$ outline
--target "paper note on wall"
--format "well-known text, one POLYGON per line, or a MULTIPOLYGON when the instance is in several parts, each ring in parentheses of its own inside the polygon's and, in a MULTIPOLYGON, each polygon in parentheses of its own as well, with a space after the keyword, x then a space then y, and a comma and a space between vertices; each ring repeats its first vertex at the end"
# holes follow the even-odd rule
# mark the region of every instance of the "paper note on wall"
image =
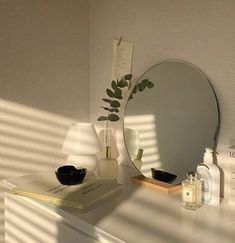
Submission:
POLYGON ((112 72, 111 76, 112 80, 116 80, 119 79, 126 74, 132 73, 131 72, 132 60, 134 45, 134 43, 125 41, 113 40, 113 55, 112 68, 112 72))

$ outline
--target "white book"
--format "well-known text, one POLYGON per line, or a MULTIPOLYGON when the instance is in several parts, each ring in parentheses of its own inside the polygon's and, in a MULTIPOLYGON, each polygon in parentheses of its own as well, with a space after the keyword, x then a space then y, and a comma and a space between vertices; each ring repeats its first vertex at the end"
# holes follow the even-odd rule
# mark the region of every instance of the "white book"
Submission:
POLYGON ((27 197, 44 201, 61 206, 67 206, 82 209, 89 207, 97 202, 118 194, 121 192, 121 185, 115 181, 107 180, 103 180, 95 178, 85 179, 83 183, 78 185, 69 186, 61 185, 58 181, 54 172, 47 172, 39 178, 28 183, 21 185, 10 190, 10 194, 11 193, 27 197))

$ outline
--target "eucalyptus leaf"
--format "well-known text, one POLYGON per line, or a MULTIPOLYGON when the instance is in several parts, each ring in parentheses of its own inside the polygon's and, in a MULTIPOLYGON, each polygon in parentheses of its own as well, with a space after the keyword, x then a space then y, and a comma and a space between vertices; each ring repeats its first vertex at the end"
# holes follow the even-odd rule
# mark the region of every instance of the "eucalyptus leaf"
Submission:
POLYGON ((117 83, 113 80, 111 83, 111 88, 112 86, 113 90, 115 90, 119 87, 117 87, 117 83))
POLYGON ((123 98, 122 95, 122 90, 119 88, 118 88, 115 90, 114 97, 118 99, 122 99, 123 98))
POLYGON ((110 106, 116 108, 116 107, 120 107, 120 104, 117 100, 113 100, 110 104, 110 106))
POLYGON ((132 91, 133 94, 137 93, 137 86, 135 85, 132 91))
POLYGON ((119 111, 119 109, 117 108, 112 108, 108 109, 110 112, 114 112, 118 113, 119 111))
POLYGON ((118 82, 118 87, 123 88, 127 86, 128 86, 128 82, 126 80, 122 80, 118 82))
POLYGON ((129 100, 133 99, 133 94, 131 93, 128 99, 129 100))
POLYGON ((131 80, 132 78, 132 74, 128 74, 124 76, 126 80, 131 80))
POLYGON ((112 101, 112 100, 104 98, 102 98, 102 100, 108 103, 111 103, 112 101))
POLYGON ((118 87, 115 91, 115 94, 122 95, 122 90, 119 88, 118 87))
MULTIPOLYGON (((122 79, 112 80, 111 83, 111 88, 107 88, 106 91, 108 98, 102 98, 103 102, 109 103, 105 106, 100 107, 103 108, 106 112, 107 110, 107 116, 101 116, 96 120, 101 121, 110 121, 114 122, 119 120, 120 119, 118 115, 113 113, 118 113, 119 111, 118 107, 122 106, 121 105, 119 101, 123 99, 123 89, 128 86, 128 90, 132 88, 132 74, 127 74, 120 78, 122 79)), ((138 93, 138 91, 142 92, 146 87, 150 88, 154 87, 154 84, 147 79, 144 79, 134 86, 134 87, 128 99, 129 100, 133 99, 133 95, 137 93, 138 93)))
POLYGON ((148 79, 145 79, 141 81, 141 84, 145 87, 148 85, 149 81, 148 79))
POLYGON ((147 85, 148 88, 153 88, 154 86, 154 85, 150 80, 147 85))
POLYGON ((118 87, 122 87, 121 88, 125 87, 125 84, 123 80, 119 81, 118 82, 118 87))
POLYGON ((114 94, 113 91, 107 88, 106 91, 106 92, 108 95, 108 96, 112 98, 113 96, 114 98, 114 94))
POLYGON ((115 114, 111 114, 108 116, 108 120, 109 120, 113 122, 118 121, 119 120, 119 116, 115 114))
POLYGON ((103 108, 105 110, 109 111, 109 108, 107 107, 100 107, 103 108))
POLYGON ((141 83, 139 83, 137 84, 137 88, 141 93, 144 89, 144 88, 141 83))
POLYGON ((114 98, 122 100, 120 99, 124 98, 120 95, 116 94, 115 93, 114 98))
POLYGON ((101 116, 96 120, 101 121, 109 120, 108 119, 108 117, 102 116, 101 116))

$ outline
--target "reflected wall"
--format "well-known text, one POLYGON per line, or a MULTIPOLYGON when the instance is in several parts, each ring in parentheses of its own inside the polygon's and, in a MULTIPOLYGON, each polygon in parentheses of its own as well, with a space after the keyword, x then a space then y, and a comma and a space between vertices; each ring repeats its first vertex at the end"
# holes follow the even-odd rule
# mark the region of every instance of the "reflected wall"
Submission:
MULTIPOLYGON (((178 183, 185 179, 188 171, 196 171, 196 166, 203 161, 203 155, 206 147, 215 148, 219 127, 219 111, 216 96, 212 87, 209 81, 201 71, 191 64, 181 60, 166 60, 152 67, 143 74, 136 84, 140 84, 142 80, 148 79, 154 84, 153 88, 143 90, 133 94, 133 98, 127 102, 124 121, 125 129, 130 128, 139 133, 139 145, 134 152, 135 157, 139 148, 143 150, 142 165, 141 172, 146 176, 151 178, 151 168, 158 169, 177 175, 177 177, 174 183, 178 183)), ((134 153, 126 146, 130 154, 134 153)), ((125 131, 125 141, 127 139, 125 131)))

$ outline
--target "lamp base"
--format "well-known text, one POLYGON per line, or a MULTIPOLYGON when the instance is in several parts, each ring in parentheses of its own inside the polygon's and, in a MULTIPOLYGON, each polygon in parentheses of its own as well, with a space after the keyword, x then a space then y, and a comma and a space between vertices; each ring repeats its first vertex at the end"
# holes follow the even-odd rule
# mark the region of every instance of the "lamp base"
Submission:
POLYGON ((69 164, 73 164, 77 166, 82 167, 87 169, 87 174, 89 174, 94 173, 97 168, 97 160, 95 155, 69 155, 67 158, 67 163, 69 164))

